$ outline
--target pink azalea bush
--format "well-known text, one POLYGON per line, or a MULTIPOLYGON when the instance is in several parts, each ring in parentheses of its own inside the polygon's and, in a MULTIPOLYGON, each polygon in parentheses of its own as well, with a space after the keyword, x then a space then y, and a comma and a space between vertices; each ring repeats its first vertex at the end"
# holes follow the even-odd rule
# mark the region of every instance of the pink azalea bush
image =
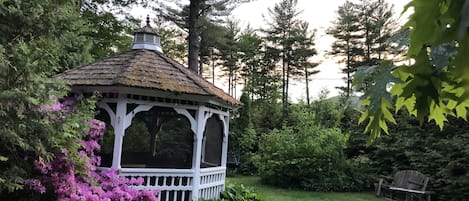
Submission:
MULTIPOLYGON (((103 138, 105 127, 105 123, 98 120, 94 119, 89 122, 90 128, 86 137, 81 141, 82 149, 78 151, 78 161, 70 159, 69 151, 63 148, 55 153, 55 157, 50 161, 46 161, 41 158, 35 161, 34 166, 38 169, 42 176, 39 178, 26 180, 24 184, 30 188, 42 194, 50 190, 55 197, 59 200, 64 201, 110 201, 114 200, 131 201, 157 201, 157 191, 140 190, 130 187, 133 185, 140 185, 144 182, 142 178, 135 179, 135 178, 130 179, 123 177, 119 177, 116 170, 112 169, 99 171, 95 168, 100 165, 100 157, 94 153, 101 148, 98 142, 103 138)), ((53 112, 60 111, 64 114, 74 111, 72 109, 73 101, 62 101, 64 102, 41 107, 42 110, 53 112)), ((55 116, 53 119, 59 117, 55 116)))

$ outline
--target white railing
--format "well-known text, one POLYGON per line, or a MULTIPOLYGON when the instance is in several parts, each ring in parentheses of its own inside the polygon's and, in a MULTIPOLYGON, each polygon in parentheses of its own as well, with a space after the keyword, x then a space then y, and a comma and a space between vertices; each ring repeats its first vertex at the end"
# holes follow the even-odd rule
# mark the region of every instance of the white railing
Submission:
POLYGON ((225 181, 226 173, 226 168, 224 167, 215 167, 211 168, 205 168, 201 169, 200 180, 200 185, 199 196, 200 198, 209 199, 218 199, 220 196, 220 192, 224 190, 225 181))
POLYGON ((144 179, 143 185, 134 187, 138 189, 156 190, 160 190, 159 197, 159 201, 183 201, 191 199, 191 195, 193 183, 193 175, 194 171, 185 169, 166 169, 144 168, 122 168, 120 171, 120 175, 129 178, 136 178, 140 177, 144 179))
MULTIPOLYGON (((121 168, 119 172, 119 176, 124 176, 128 178, 143 178, 143 184, 139 186, 134 187, 138 189, 155 190, 160 190, 159 197, 159 201, 188 201, 192 200, 192 192, 194 185, 194 171, 191 169, 170 169, 148 168, 121 168)), ((200 169, 200 181, 198 189, 198 198, 207 199, 218 199, 220 196, 220 192, 224 190, 226 171, 226 167, 214 167, 212 168, 204 168, 200 169)))

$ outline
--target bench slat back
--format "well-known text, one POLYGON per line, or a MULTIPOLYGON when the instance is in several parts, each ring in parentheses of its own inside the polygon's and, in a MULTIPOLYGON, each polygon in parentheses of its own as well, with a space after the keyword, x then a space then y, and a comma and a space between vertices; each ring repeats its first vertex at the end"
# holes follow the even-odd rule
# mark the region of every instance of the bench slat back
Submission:
POLYGON ((401 170, 403 171, 398 171, 394 176, 392 184, 392 186, 402 188, 408 189, 415 190, 425 191, 429 178, 423 174, 417 171, 413 170, 401 170))

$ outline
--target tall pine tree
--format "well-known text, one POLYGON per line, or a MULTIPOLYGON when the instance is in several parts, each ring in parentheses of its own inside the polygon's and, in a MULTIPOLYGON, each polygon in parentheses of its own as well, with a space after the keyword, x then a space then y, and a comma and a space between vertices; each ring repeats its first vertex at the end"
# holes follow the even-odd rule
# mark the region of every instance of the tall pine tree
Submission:
POLYGON ((260 78, 260 74, 262 66, 262 38, 256 34, 254 30, 249 27, 247 27, 241 34, 237 43, 238 47, 241 67, 241 75, 244 80, 244 93, 246 93, 252 102, 255 98, 259 98, 259 95, 255 93, 255 89, 259 86, 256 84, 260 78))
POLYGON ((239 76, 240 76, 239 71, 240 70, 239 59, 238 40, 240 29, 236 21, 228 21, 227 27, 226 25, 225 30, 224 38, 225 42, 220 48, 220 58, 223 67, 222 70, 225 74, 228 79, 228 93, 232 96, 236 96, 236 88, 239 76))
POLYGON ((170 2, 161 0, 158 0, 156 5, 152 8, 166 19, 174 23, 182 29, 186 30, 188 33, 188 63, 189 69, 200 74, 203 72, 199 72, 200 66, 199 60, 201 45, 200 41, 201 33, 208 30, 203 29, 203 23, 214 23, 216 24, 222 21, 222 17, 226 17, 239 3, 244 2, 244 0, 190 0, 188 5, 185 1, 179 0, 170 2))
POLYGON ((268 10, 271 20, 268 22, 269 28, 262 31, 266 34, 265 40, 269 50, 274 54, 274 60, 280 62, 282 87, 282 101, 283 115, 286 117, 288 113, 288 97, 290 77, 298 73, 299 69, 293 65, 294 61, 293 49, 296 42, 295 37, 295 33, 299 23, 298 17, 301 12, 296 8, 297 4, 297 0, 283 0, 272 8, 268 10))
MULTIPOLYGON (((383 0, 362 0, 357 3, 353 3, 348 1, 339 7, 337 13, 337 18, 327 32, 335 38, 330 54, 339 58, 339 63, 345 63, 345 67, 341 71, 346 74, 346 87, 341 88, 347 97, 352 94, 352 82, 353 76, 358 67, 372 66, 376 65, 387 56, 391 53, 389 41, 391 37, 391 33, 395 31, 396 24, 393 18, 393 7, 383 0)), ((357 89, 362 91, 362 88, 357 89)), ((365 83, 364 89, 367 84, 365 83)))
POLYGON ((339 58, 339 63, 345 63, 345 67, 341 69, 343 73, 346 74, 345 81, 346 79, 346 87, 340 88, 344 93, 346 97, 350 96, 352 92, 352 76, 358 66, 360 66, 360 61, 359 59, 360 55, 363 55, 363 51, 360 47, 360 36, 358 32, 360 27, 359 19, 357 15, 358 12, 357 5, 347 0, 343 5, 339 6, 337 13, 337 18, 333 21, 333 25, 326 32, 331 35, 336 39, 332 45, 332 50, 328 53, 339 58))
POLYGON ((319 64, 312 61, 313 56, 317 55, 317 51, 316 51, 314 42, 315 32, 311 32, 309 29, 309 24, 303 21, 299 23, 299 27, 296 31, 295 36, 297 42, 293 53, 294 57, 294 62, 293 64, 301 70, 297 73, 303 77, 305 82, 306 88, 306 93, 307 105, 310 106, 310 85, 309 87, 310 76, 319 72, 319 71, 315 69, 319 64))

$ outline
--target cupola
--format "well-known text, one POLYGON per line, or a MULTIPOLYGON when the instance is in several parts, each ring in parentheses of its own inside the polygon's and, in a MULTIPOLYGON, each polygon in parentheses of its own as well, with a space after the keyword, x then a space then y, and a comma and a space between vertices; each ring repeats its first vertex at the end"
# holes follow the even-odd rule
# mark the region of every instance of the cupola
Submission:
POLYGON ((143 28, 137 29, 134 33, 134 38, 133 42, 132 49, 142 49, 155 50, 160 52, 163 53, 163 51, 161 47, 160 38, 160 37, 157 33, 150 25, 150 20, 148 14, 146 20, 146 24, 143 28))

